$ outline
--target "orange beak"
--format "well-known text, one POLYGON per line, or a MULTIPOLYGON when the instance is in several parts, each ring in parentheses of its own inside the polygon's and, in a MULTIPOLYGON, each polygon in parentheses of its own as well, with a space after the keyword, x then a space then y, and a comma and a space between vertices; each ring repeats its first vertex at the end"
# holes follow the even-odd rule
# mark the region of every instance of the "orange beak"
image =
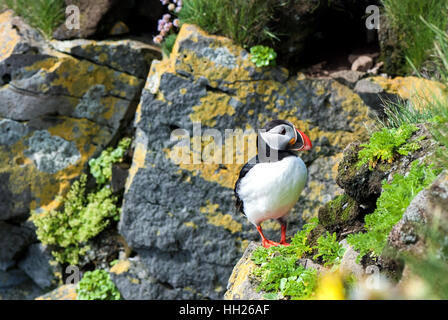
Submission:
POLYGON ((311 149, 312 147, 312 143, 308 136, 304 133, 299 130, 296 129, 296 130, 301 137, 303 141, 304 144, 303 145, 298 151, 307 151, 311 149))

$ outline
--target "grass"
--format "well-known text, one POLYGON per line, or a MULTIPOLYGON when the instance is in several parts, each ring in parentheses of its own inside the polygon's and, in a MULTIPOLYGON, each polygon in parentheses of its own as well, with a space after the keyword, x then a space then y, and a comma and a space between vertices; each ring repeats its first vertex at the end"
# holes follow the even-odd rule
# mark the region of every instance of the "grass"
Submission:
POLYGON ((181 22, 195 24, 207 32, 228 37, 232 39, 238 44, 246 48, 262 43, 268 40, 272 40, 276 38, 275 34, 270 30, 269 25, 272 21, 274 11, 279 2, 275 0, 184 0, 182 9, 178 15, 181 22))
POLYGON ((42 31, 42 32, 46 37, 51 38, 53 32, 63 21, 65 17, 64 9, 65 7, 65 0, 0 0, 0 8, 5 7, 9 8, 15 11, 16 14, 22 17, 32 26, 42 31))
MULTIPOLYGON (((386 14, 391 23, 400 33, 400 39, 401 43, 396 46, 402 46, 402 56, 407 58, 416 69, 421 69, 429 58, 434 48, 434 40, 437 38, 433 31, 429 28, 421 21, 421 17, 431 24, 444 30, 448 24, 448 17, 447 13, 448 7, 448 0, 427 0, 423 1, 409 0, 382 0, 386 14)), ((408 73, 412 71, 412 68, 409 64, 404 70, 408 73)))

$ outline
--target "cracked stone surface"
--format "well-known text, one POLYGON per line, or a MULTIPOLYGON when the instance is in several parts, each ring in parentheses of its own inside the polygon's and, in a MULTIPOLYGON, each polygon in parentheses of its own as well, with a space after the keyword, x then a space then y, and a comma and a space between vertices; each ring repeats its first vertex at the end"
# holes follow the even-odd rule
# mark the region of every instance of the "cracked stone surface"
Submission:
MULTIPOLYGON (((4 270, 17 267, 18 259, 33 261, 37 252, 26 248, 37 239, 30 239, 22 224, 29 216, 31 210, 41 211, 55 209, 61 204, 58 196, 64 196, 74 179, 87 169, 88 160, 96 156, 116 139, 120 129, 128 125, 135 112, 143 85, 144 71, 148 69, 151 57, 143 50, 132 49, 132 42, 116 45, 116 49, 128 44, 134 64, 123 70, 108 64, 109 59, 116 59, 111 48, 111 57, 103 56, 100 62, 86 55, 57 51, 36 31, 10 10, 0 13, 0 120, 0 269, 4 270)), ((100 50, 105 51, 108 44, 102 42, 100 50)), ((90 42, 90 50, 95 50, 95 42, 90 42)))
MULTIPOLYGON (((242 149, 231 148, 229 163, 209 161, 231 141, 238 141, 246 129, 247 136, 254 138, 254 130, 274 118, 288 119, 311 137, 314 147, 311 152, 300 154, 310 167, 316 180, 308 185, 306 200, 303 196, 291 213, 289 235, 293 234, 305 218, 316 215, 318 206, 334 197, 340 190, 333 181, 337 171, 337 160, 343 147, 354 139, 367 135, 363 123, 368 122, 368 108, 352 90, 332 80, 313 80, 300 76, 290 76, 287 70, 279 68, 258 69, 250 60, 248 52, 224 38, 211 36, 191 25, 184 25, 179 34, 174 50, 169 59, 153 62, 136 115, 136 135, 134 157, 127 182, 119 230, 129 244, 137 253, 140 260, 140 268, 144 268, 152 280, 153 286, 144 280, 131 284, 141 294, 131 297, 140 299, 201 298, 222 299, 233 267, 244 251, 250 240, 258 241, 257 231, 246 219, 234 210, 233 187, 241 167, 251 154, 245 153, 245 159, 238 159, 242 149), (192 135, 195 130, 214 132, 219 131, 222 145, 205 139, 197 145, 192 135), (184 147, 192 145, 192 152, 184 159, 191 160, 199 155, 199 164, 178 161, 184 147), (187 134, 184 140, 170 134, 176 129, 187 134), (225 129, 237 130, 226 135, 225 129), (200 122, 199 129, 194 123, 200 122)), ((279 227, 274 221, 262 225, 269 238, 278 239, 280 235, 279 227)), ((124 292, 129 292, 130 281, 115 276, 117 287, 124 292)))

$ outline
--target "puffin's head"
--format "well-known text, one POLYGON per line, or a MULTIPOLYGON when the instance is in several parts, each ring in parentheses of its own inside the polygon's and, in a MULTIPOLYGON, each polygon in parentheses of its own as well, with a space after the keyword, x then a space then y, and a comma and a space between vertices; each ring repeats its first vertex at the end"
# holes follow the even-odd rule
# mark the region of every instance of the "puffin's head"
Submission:
POLYGON ((307 135, 300 131, 296 129, 294 125, 290 122, 285 120, 273 120, 268 122, 264 128, 260 131, 259 135, 269 148, 274 150, 285 151, 302 151, 309 150, 313 147, 311 141, 307 135))

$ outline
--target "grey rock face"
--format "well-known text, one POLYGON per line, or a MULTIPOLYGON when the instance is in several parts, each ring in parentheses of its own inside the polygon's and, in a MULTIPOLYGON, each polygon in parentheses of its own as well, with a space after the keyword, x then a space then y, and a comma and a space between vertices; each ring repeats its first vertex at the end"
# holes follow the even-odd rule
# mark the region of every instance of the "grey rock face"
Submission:
MULTIPOLYGON (((303 222, 302 218, 317 214, 318 205, 331 199, 338 190, 331 177, 333 173, 331 169, 337 162, 335 158, 346 143, 356 136, 366 134, 362 121, 368 121, 368 109, 359 97, 346 87, 332 80, 312 80, 288 75, 288 71, 278 68, 256 69, 245 50, 222 38, 206 36, 191 25, 184 25, 176 44, 179 51, 171 55, 170 61, 153 62, 136 117, 137 130, 133 164, 128 178, 119 230, 129 245, 136 251, 145 270, 154 280, 154 290, 142 289, 150 299, 167 299, 171 297, 219 299, 223 296, 231 270, 242 254, 248 240, 259 240, 258 232, 243 216, 234 210, 233 186, 243 163, 207 164, 201 161, 199 165, 176 163, 175 156, 179 141, 172 137, 173 130, 180 129, 191 135, 198 128, 193 124, 200 120, 202 133, 212 129, 222 133, 222 143, 226 140, 225 129, 261 128, 269 120, 280 117, 288 119, 307 132, 313 130, 313 150, 301 155, 319 181, 312 184, 291 213, 289 234, 293 234, 303 222)), ((279 237, 279 230, 274 227, 265 227, 266 235, 274 240, 279 237)), ((122 278, 117 278, 117 285, 126 288, 131 285, 122 278)), ((143 281, 141 288, 148 287, 143 281)), ((137 284, 132 284, 139 293, 137 284)))
POLYGON ((30 229, 18 226, 17 226, 0 221, 0 271, 6 271, 11 267, 15 265, 16 261, 20 254, 22 254, 29 244, 33 242, 35 238, 30 229))
POLYGON ((58 271, 57 268, 51 265, 50 262, 53 258, 50 251, 46 247, 39 243, 35 243, 28 247, 25 258, 20 261, 18 265, 20 269, 24 271, 40 288, 45 289, 49 289, 57 283, 57 278, 54 272, 58 271))

